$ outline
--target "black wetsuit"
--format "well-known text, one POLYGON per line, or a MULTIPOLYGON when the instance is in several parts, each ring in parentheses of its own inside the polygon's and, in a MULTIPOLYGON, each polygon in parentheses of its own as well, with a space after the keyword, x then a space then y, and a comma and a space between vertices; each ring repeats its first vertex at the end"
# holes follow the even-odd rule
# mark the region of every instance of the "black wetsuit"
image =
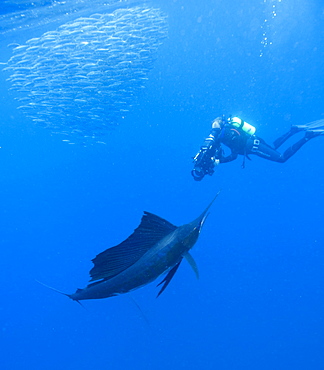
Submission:
POLYGON ((229 124, 220 129, 213 129, 215 138, 215 146, 224 144, 231 150, 231 154, 225 157, 221 156, 219 159, 220 163, 225 163, 236 159, 238 155, 248 156, 253 154, 271 161, 282 163, 286 161, 300 149, 309 139, 305 136, 290 147, 286 149, 284 153, 281 153, 276 150, 279 147, 296 132, 292 132, 292 130, 282 136, 275 141, 275 145, 272 147, 266 143, 263 139, 255 135, 246 134, 244 131, 229 124), (215 135, 217 130, 217 136, 215 135))

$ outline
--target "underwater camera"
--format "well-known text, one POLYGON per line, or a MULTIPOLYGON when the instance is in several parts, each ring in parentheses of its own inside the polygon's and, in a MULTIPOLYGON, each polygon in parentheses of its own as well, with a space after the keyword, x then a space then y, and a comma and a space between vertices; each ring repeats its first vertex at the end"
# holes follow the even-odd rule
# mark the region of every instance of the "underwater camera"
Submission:
POLYGON ((219 150, 216 151, 215 148, 209 147, 202 147, 198 153, 196 155, 193 160, 194 162, 194 168, 191 173, 195 181, 201 181, 204 177, 207 174, 211 176, 214 172, 214 167, 219 164, 219 150))

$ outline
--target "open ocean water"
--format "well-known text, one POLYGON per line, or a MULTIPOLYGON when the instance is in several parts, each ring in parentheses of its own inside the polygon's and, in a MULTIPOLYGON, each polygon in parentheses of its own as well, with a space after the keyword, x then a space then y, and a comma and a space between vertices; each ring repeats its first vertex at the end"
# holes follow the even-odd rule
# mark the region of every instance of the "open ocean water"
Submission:
POLYGON ((211 120, 222 114, 239 116, 257 128, 257 134, 270 143, 293 125, 324 118, 324 83, 323 70, 324 46, 324 4, 317 0, 208 0, 96 1, 84 0, 48 1, 2 0, 0 10, 0 103, 1 107, 0 146, 0 267, 1 285, 0 316, 0 368, 5 370, 98 369, 118 369, 324 370, 324 213, 324 138, 319 137, 307 144, 284 165, 253 157, 242 170, 242 159, 218 166, 213 176, 196 183, 191 177, 192 159, 210 129, 211 120), (156 282, 131 293, 102 300, 83 301, 85 310, 73 301, 38 284, 37 280, 68 293, 87 286, 92 257, 127 238, 139 224, 143 211, 155 213, 176 225, 187 223, 199 215, 220 189, 220 194, 212 207, 199 239, 192 252, 201 274, 198 281, 187 262, 183 262, 165 292, 156 300, 156 282))

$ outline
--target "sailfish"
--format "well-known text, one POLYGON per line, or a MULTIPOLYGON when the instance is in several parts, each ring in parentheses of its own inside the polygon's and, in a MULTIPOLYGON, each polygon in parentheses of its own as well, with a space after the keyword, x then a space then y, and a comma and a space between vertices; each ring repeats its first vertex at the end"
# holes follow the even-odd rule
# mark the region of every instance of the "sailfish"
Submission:
POLYGON ((178 227, 158 216, 148 212, 144 212, 140 224, 128 238, 116 246, 109 248, 96 256, 92 261, 94 265, 90 271, 91 281, 84 289, 78 289, 72 294, 62 293, 75 301, 107 298, 132 291, 156 280, 160 275, 167 273, 163 280, 157 285, 162 285, 157 297, 163 292, 175 274, 184 258, 188 261, 198 278, 197 265, 189 252, 196 242, 206 219, 208 211, 218 194, 198 218, 191 222, 178 227))

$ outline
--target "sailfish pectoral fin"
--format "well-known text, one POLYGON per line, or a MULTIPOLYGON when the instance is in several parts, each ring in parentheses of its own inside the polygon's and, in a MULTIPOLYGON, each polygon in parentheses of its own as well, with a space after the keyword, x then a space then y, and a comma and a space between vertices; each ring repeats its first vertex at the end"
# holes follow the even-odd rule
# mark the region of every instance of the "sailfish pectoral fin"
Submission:
POLYGON ((157 286, 160 286, 162 283, 163 285, 156 298, 158 298, 166 288, 175 274, 178 268, 179 267, 182 260, 172 268, 165 277, 157 286))
POLYGON ((195 273, 195 274, 197 278, 198 280, 199 278, 199 273, 197 265, 194 259, 190 254, 189 252, 188 252, 183 255, 183 256, 187 261, 195 273))

